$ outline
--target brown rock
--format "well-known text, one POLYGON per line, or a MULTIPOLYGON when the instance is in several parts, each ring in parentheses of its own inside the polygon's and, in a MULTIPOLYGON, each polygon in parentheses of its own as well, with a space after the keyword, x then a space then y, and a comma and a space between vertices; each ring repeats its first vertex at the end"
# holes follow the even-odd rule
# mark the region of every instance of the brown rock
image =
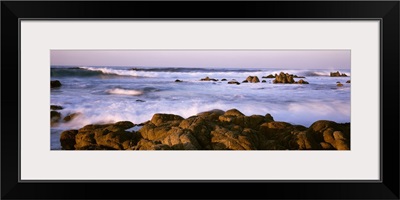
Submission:
POLYGON ((75 139, 76 134, 77 136, 78 130, 66 130, 68 131, 64 131, 61 133, 60 140, 61 146, 63 150, 74 150, 76 142, 75 139))
POLYGON ((80 115, 82 113, 74 113, 70 114, 63 118, 64 121, 67 122, 68 122, 80 115))

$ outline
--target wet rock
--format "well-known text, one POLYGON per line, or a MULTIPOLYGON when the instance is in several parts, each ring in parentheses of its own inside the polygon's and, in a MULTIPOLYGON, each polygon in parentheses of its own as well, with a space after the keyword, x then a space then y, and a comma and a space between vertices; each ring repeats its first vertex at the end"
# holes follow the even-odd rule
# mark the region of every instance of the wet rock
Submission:
POLYGON ((227 83, 230 84, 235 84, 240 85, 240 83, 234 79, 232 79, 232 80, 227 83))
POLYGON ((348 76, 344 73, 342 74, 338 71, 334 72, 330 72, 330 77, 346 77, 348 76))
POLYGON ((309 82, 305 81, 302 79, 301 79, 297 82, 295 83, 302 84, 309 84, 309 82))
POLYGON ((252 83, 256 83, 260 82, 259 78, 256 76, 248 76, 246 79, 246 81, 252 83))
POLYGON ((60 87, 62 86, 61 82, 58 80, 53 80, 52 82, 51 80, 50 86, 51 84, 51 88, 55 88, 60 87))
POLYGON ((75 136, 77 135, 78 131, 79 130, 67 130, 62 132, 60 138, 60 142, 63 150, 74 150, 75 148, 76 141, 75 140, 75 136))
POLYGON ((344 85, 341 83, 337 83, 338 88, 339 87, 342 87, 344 85))
POLYGON ((221 81, 227 81, 227 79, 223 78, 225 79, 221 79, 221 81))
POLYGON ((78 116, 82 114, 80 113, 73 113, 69 114, 62 119, 66 122, 68 122, 74 119, 78 116))
POLYGON ((285 74, 284 72, 280 72, 280 74, 275 76, 275 80, 273 80, 273 83, 284 83, 288 84, 295 83, 293 75, 287 73, 285 74))
POLYGON ((182 80, 176 79, 175 82, 184 82, 182 80))
POLYGON ((351 83, 351 80, 347 80, 346 83, 351 83))
POLYGON ((218 79, 210 78, 208 77, 204 77, 206 78, 203 78, 199 81, 218 81, 218 79))
POLYGON ((271 74, 267 76, 263 76, 262 78, 275 78, 275 76, 271 74))
POLYGON ((61 110, 64 108, 62 106, 56 105, 51 105, 50 108, 52 110, 61 110))

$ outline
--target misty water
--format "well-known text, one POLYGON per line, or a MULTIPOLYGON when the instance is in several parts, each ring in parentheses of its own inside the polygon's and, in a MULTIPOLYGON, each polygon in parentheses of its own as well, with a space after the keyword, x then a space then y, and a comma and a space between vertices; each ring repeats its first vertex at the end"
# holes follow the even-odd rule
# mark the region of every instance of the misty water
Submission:
MULTIPOLYGON (((179 68, 116 67, 85 67, 79 66, 73 67, 51 66, 51 80, 59 80, 62 84, 61 88, 51 88, 51 105, 59 105, 65 108, 58 111, 64 116, 71 113, 81 113, 74 120, 51 127, 51 149, 61 149, 59 139, 60 133, 65 130, 72 129, 78 129, 88 124, 99 123, 109 123, 119 121, 130 121, 137 124, 150 120, 155 113, 165 113, 176 114, 186 118, 208 110, 216 109, 227 110, 235 108, 247 115, 263 115, 270 113, 276 121, 282 121, 307 126, 318 120, 331 120, 339 123, 350 122, 350 90, 351 84, 345 82, 350 78, 350 70, 337 69, 327 70, 318 70, 253 69, 179 68), (264 79, 260 77, 282 72, 305 77, 309 84, 273 84, 272 79, 264 79), (266 83, 242 83, 238 85, 226 83, 234 78, 241 83, 248 76, 258 76, 260 81, 266 80, 266 83), (348 77, 329 77, 329 72, 339 71, 348 75, 348 77), (219 81, 199 81, 207 76, 219 81), (342 87, 337 86, 337 81, 343 83, 342 87), (181 82, 175 82, 178 78, 181 82), (221 79, 228 79, 222 82, 221 79)), ((295 78, 296 82, 301 78, 295 78)))

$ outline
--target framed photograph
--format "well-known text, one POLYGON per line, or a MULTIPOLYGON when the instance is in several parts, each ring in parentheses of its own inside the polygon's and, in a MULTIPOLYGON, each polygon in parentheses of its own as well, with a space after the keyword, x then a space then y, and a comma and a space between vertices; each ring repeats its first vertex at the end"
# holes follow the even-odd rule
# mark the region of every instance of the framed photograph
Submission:
POLYGON ((399 199, 399 1, 366 1, 344 2, 325 1, 187 2, 92 1, 88 2, 37 2, 2 1, 2 70, 1 199, 82 199, 86 198, 127 199, 133 198, 144 199, 212 198, 245 199, 399 199), (167 186, 179 186, 184 192, 173 193, 167 186), (232 192, 223 191, 218 187, 232 187, 232 192), (260 186, 267 188, 267 192, 255 190, 260 186), (139 191, 132 194, 131 187, 139 191), (122 193, 121 188, 130 188, 122 193))

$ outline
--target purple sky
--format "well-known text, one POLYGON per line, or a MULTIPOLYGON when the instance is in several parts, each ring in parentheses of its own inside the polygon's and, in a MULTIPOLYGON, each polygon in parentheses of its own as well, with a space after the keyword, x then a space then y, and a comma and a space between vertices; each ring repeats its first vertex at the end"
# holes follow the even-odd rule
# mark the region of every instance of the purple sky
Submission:
POLYGON ((84 66, 111 66, 162 67, 228 67, 251 68, 274 68, 297 69, 349 69, 351 60, 350 55, 350 50, 250 50, 51 50, 51 65, 84 66))

